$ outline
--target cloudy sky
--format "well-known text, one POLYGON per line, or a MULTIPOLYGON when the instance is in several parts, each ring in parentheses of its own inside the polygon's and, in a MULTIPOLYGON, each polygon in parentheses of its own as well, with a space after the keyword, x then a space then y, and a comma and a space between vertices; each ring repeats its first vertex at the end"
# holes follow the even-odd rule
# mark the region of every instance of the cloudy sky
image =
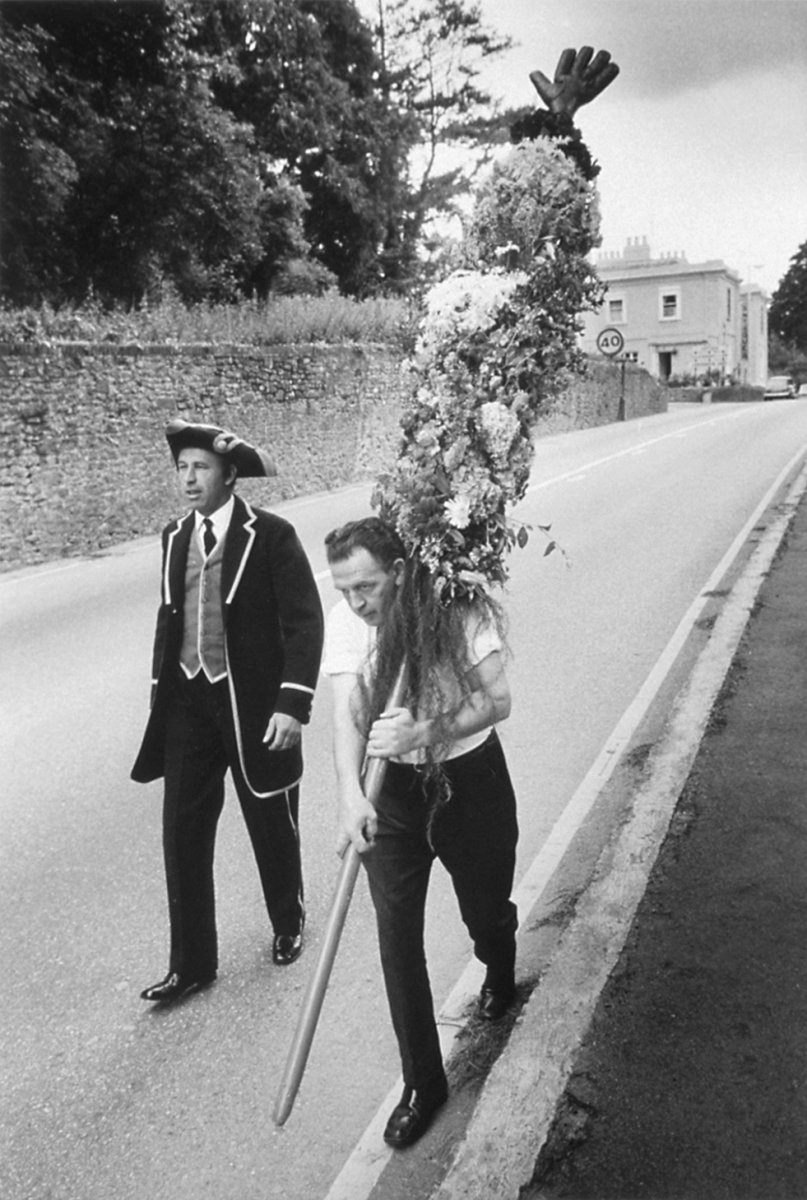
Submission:
MULTIPOLYGON (((647 236, 653 255, 682 250, 691 263, 720 258, 741 275, 773 292, 800 245, 807 239, 807 0, 479 0, 486 22, 519 43, 484 74, 489 91, 510 105, 541 103, 527 77, 536 68, 551 76, 563 48, 586 45, 609 50, 622 72, 608 90, 578 114, 578 124, 603 170, 598 180, 602 204, 603 251, 621 251, 628 237, 647 236)), ((370 17, 377 9, 377 0, 358 0, 358 8, 370 17)))
POLYGON ((654 254, 683 250, 691 263, 717 258, 773 292, 798 247, 807 239, 807 0, 480 0, 487 22, 520 43, 494 66, 486 79, 491 91, 512 104, 540 102, 527 77, 536 67, 551 76, 561 50, 586 44, 609 50, 622 72, 608 90, 578 114, 578 125, 603 170, 598 180, 603 212, 603 250, 620 251, 628 237, 646 235, 654 254))

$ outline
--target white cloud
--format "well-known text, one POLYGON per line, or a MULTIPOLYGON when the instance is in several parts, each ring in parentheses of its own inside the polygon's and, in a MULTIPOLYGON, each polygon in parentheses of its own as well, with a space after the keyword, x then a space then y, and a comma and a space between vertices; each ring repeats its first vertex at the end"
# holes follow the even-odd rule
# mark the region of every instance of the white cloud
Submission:
POLYGON ((799 246, 807 239, 807 3, 803 0, 481 0, 486 22, 521 43, 485 75, 491 93, 512 105, 541 104, 527 77, 536 67, 551 75, 562 49, 586 44, 609 51, 620 67, 620 77, 577 119, 591 150, 603 168, 598 184, 602 196, 604 249, 621 250, 627 237, 647 235, 654 253, 683 250, 692 262, 720 257, 745 278, 751 277, 773 292, 799 246))
MULTIPOLYGON (((522 81, 536 65, 549 74, 562 48, 587 44, 608 50, 623 70, 616 86, 623 94, 645 96, 674 93, 707 86, 731 76, 740 76, 766 66, 786 68, 795 63, 807 67, 807 4, 802 0, 482 0, 481 8, 488 23, 520 42, 508 61, 526 66, 522 81)), ((506 73, 511 102, 520 81, 509 68, 506 73)))
MULTIPOLYGON (((484 79, 490 93, 510 106, 541 105, 528 77, 537 68, 551 76, 562 49, 587 44, 611 52, 621 74, 605 93, 579 114, 578 123, 603 172, 597 182, 602 196, 604 248, 619 251, 627 237, 647 235, 654 252, 683 250, 691 262, 720 258, 746 278, 750 275, 772 293, 807 234, 807 0, 479 0, 483 17, 497 32, 509 34, 520 44, 486 68, 484 79)), ((377 0, 361 0, 360 9, 372 19, 377 0)))

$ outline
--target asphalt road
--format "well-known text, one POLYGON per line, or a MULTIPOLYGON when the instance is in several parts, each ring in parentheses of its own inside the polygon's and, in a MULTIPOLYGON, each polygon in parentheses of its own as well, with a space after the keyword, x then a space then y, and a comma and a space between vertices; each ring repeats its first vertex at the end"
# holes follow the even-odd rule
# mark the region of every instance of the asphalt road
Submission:
MULTIPOLYGON (((70 560, 0 577, 4 678, 2 842, 0 849, 0 1003, 3 1013, 0 1189, 6 1200, 127 1200, 146 1195, 223 1200, 311 1200, 324 1195, 397 1077, 397 1061, 381 993, 370 907, 362 880, 357 890, 307 1072, 293 1115, 280 1131, 271 1122, 275 1094, 336 877, 327 684, 323 685, 308 734, 302 822, 309 916, 308 952, 290 969, 273 968, 257 879, 236 803, 225 806, 216 861, 222 970, 216 987, 176 1009, 160 1014, 138 1000, 139 989, 161 976, 166 966, 166 920, 159 838, 160 785, 136 786, 127 777, 145 717, 159 562, 158 545, 148 539, 91 560, 70 560)), ((528 548, 515 554, 507 601, 511 619, 513 714, 501 731, 521 802, 520 872, 526 872, 618 720, 637 694, 692 602, 767 493, 807 441, 807 406, 794 404, 677 407, 665 415, 541 440, 531 490, 518 515, 534 526, 528 548), (564 551, 545 556, 538 524, 548 525, 564 551)), ((321 539, 331 526, 367 511, 368 487, 277 505, 297 526, 322 582, 326 607, 334 597, 327 581, 321 539)), ((429 909, 429 948, 436 997, 447 996, 470 953, 446 881, 436 873, 429 909)))

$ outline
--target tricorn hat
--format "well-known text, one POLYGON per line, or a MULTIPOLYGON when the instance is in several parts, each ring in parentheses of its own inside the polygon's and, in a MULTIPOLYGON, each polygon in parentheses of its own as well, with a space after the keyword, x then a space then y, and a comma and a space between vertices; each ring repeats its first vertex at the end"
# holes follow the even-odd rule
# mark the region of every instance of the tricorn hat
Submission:
POLYGON ((175 462, 181 450, 190 447, 204 449, 220 455, 225 458, 236 467, 238 477, 263 477, 274 476, 278 473, 274 462, 265 451, 249 444, 230 431, 212 425, 187 422, 179 417, 170 421, 166 427, 166 437, 175 462))

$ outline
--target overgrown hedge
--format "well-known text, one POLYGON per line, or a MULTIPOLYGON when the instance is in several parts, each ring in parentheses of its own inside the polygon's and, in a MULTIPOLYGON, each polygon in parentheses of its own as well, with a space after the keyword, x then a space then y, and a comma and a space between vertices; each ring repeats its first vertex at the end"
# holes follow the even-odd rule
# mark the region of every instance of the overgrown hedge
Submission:
POLYGON ((710 388, 712 402, 742 402, 759 401, 763 399, 763 388, 759 387, 742 385, 726 386, 710 388))
POLYGON ((189 308, 177 300, 167 299, 157 306, 128 310, 121 307, 112 310, 93 302, 56 309, 46 304, 39 307, 16 308, 0 306, 0 344, 65 342, 106 343, 113 345, 238 345, 255 347, 324 344, 383 344, 399 350, 411 350, 418 313, 417 297, 356 300, 332 292, 319 297, 279 296, 265 302, 244 301, 234 305, 197 305, 189 308))

